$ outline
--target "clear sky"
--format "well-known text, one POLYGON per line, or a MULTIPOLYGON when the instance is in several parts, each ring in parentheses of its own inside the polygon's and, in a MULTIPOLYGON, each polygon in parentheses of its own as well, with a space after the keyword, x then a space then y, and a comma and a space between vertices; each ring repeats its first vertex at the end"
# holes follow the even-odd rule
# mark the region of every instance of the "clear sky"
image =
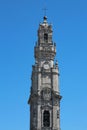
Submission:
POLYGON ((46 2, 48 22, 53 24, 53 40, 57 45, 57 52, 56 59, 58 59, 59 66, 60 70, 60 85, 61 95, 64 97, 61 101, 61 130, 83 130, 87 129, 87 1, 85 0, 0 0, 0 130, 29 130, 29 107, 27 103, 30 92, 31 82, 31 78, 32 66, 34 63, 34 49, 35 43, 37 39, 37 31, 39 23, 43 21, 44 12, 43 9, 46 2))

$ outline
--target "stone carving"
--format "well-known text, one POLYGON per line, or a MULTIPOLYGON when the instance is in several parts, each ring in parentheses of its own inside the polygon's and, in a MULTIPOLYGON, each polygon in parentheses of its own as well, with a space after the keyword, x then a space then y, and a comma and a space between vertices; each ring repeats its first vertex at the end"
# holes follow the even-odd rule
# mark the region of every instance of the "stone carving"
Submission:
POLYGON ((57 118, 59 118, 60 114, 59 115, 59 110, 57 110, 57 118))
POLYGON ((46 89, 45 87, 42 91, 42 96, 44 100, 50 100, 51 98, 51 90, 50 89, 46 87, 46 89))

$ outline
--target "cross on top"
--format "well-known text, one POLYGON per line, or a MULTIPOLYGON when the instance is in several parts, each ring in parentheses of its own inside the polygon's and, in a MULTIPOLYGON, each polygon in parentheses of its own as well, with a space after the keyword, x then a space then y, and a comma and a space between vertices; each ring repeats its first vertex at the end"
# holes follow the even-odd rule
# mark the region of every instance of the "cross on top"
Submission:
POLYGON ((44 9, 43 7, 44 12, 44 16, 46 16, 47 10, 46 6, 44 9))

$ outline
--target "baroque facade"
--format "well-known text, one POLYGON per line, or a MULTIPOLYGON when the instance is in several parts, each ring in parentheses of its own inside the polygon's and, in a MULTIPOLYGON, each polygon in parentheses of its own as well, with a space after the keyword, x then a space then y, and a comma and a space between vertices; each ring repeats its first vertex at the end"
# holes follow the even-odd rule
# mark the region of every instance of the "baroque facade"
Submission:
POLYGON ((47 18, 48 17, 44 16, 43 21, 39 26, 38 33, 38 39, 34 48, 35 65, 32 66, 32 72, 31 81, 32 79, 31 92, 30 97, 28 101, 28 104, 30 104, 30 130, 60 130, 60 101, 62 97, 60 96, 59 83, 59 72, 58 65, 57 61, 55 64, 54 60, 56 53, 56 44, 53 42, 52 37, 52 33, 53 33, 52 29, 52 25, 47 22, 47 18))

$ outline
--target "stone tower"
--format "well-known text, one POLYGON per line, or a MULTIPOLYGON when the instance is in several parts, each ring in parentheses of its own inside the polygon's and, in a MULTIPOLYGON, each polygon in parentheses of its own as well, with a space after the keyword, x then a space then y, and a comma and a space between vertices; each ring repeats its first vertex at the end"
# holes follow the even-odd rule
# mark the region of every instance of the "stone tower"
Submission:
POLYGON ((38 33, 38 39, 37 41, 34 49, 35 65, 32 66, 32 74, 31 78, 32 82, 31 89, 31 94, 28 102, 30 105, 30 130, 60 130, 60 100, 61 98, 59 88, 59 75, 58 62, 54 63, 54 59, 56 54, 56 45, 57 44, 53 43, 52 36, 52 25, 47 23, 47 18, 48 17, 44 16, 43 23, 42 22, 39 26, 38 33))

